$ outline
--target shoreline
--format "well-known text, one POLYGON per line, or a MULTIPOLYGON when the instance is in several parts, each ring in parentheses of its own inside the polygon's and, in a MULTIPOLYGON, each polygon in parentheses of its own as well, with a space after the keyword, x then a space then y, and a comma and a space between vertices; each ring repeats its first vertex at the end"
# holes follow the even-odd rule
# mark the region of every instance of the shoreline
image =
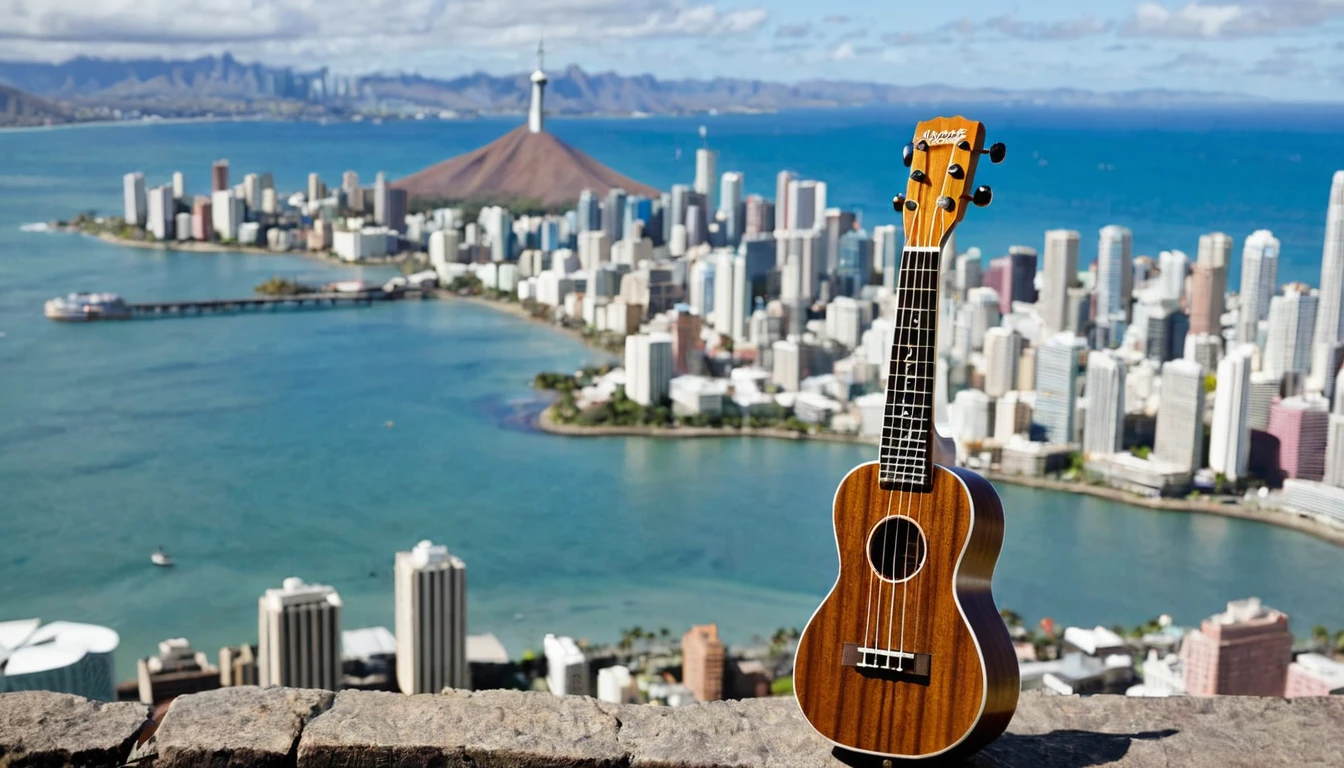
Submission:
POLYGON ((854 435, 835 433, 804 433, 786 429, 769 427, 743 427, 735 429, 716 427, 601 426, 590 427, 562 424, 555 421, 552 414, 553 406, 549 406, 538 416, 537 425, 540 430, 550 434, 571 437, 648 437, 665 439, 727 438, 744 437, 767 438, 794 441, 811 441, 877 445, 877 441, 854 435))
POLYGON ((49 222, 47 232, 80 235, 118 246, 167 252, 240 254, 270 256, 290 256, 304 258, 335 266, 390 266, 398 264, 405 259, 382 259, 354 262, 348 262, 324 252, 304 250, 274 250, 265 247, 240 244, 190 240, 180 241, 146 241, 123 238, 107 232, 89 233, 68 225, 63 226, 49 222))
POLYGON ((489 308, 495 311, 515 317, 564 335, 580 342, 590 349, 611 358, 619 358, 620 354, 602 346, 576 329, 548 322, 535 317, 525 310, 521 304, 472 295, 461 295, 440 287, 430 292, 433 297, 440 300, 459 301, 489 308))

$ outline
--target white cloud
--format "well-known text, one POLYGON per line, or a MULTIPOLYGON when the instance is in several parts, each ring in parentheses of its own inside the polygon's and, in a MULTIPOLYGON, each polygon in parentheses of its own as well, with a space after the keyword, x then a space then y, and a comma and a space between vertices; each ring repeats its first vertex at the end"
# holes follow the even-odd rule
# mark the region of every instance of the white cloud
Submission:
POLYGON ((1287 30, 1310 28, 1344 15, 1344 0, 1246 0, 1237 3, 1191 2, 1174 9, 1150 0, 1139 3, 1133 16, 1124 27, 1125 34, 1147 37, 1190 38, 1221 38, 1263 36, 1287 30))
POLYGON ((598 45, 607 40, 708 37, 751 34, 766 24, 768 13, 764 7, 722 10, 711 2, 668 0, 99 0, 0 0, 0 38, 10 53, 55 56, 77 53, 128 55, 182 55, 183 48, 229 46, 233 51, 291 59, 300 55, 319 58, 323 64, 338 56, 389 57, 416 51, 452 53, 460 49, 496 50, 533 43, 543 34, 548 41, 571 41, 574 47, 598 45))
POLYGON ((853 59, 855 56, 855 47, 849 42, 842 42, 833 49, 829 55, 830 59, 836 61, 844 61, 853 59))

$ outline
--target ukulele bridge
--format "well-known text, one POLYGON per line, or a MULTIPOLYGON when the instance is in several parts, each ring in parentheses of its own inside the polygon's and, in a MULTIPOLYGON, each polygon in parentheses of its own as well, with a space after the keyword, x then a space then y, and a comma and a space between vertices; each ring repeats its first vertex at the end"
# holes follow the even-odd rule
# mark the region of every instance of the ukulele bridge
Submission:
POLYGON ((887 672, 922 677, 929 677, 931 668, 931 654, 923 653, 914 653, 875 648, 862 647, 854 643, 845 643, 842 650, 841 665, 855 667, 865 671, 887 672))

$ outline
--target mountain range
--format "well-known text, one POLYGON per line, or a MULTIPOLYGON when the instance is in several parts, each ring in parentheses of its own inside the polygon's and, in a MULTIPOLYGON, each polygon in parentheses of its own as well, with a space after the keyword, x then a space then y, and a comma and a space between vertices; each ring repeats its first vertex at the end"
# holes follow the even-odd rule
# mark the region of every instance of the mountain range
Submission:
MULTIPOLYGON (((485 114, 524 110, 529 92, 528 72, 501 76, 479 73, 450 78, 433 78, 415 74, 376 74, 357 77, 336 76, 323 69, 304 71, 240 61, 226 54, 186 60, 144 59, 126 60, 80 57, 59 63, 0 60, 0 82, 76 111, 117 110, 166 115, 261 112, 297 116, 444 111, 485 114)), ((650 75, 623 75, 613 72, 591 73, 573 65, 552 74, 547 93, 547 111, 557 114, 682 114, 712 111, 752 111, 882 105, 985 104, 1028 104, 1048 106, 1152 107, 1253 101, 1248 97, 1233 94, 1153 90, 1098 92, 1074 89, 1028 90, 951 87, 937 84, 909 86, 850 81, 810 80, 789 84, 738 78, 660 79, 650 75)))
POLYGON ((32 95, 8 86, 0 85, 0 126, 36 126, 67 122, 71 117, 64 109, 32 95))

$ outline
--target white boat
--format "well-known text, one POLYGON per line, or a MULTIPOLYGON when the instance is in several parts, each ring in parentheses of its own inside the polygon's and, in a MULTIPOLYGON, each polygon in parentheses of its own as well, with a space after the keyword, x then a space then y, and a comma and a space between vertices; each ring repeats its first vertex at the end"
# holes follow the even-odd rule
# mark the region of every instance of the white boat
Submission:
POLYGON ((153 565, 161 567, 173 567, 175 564, 172 558, 160 546, 151 556, 151 561, 153 565))
POLYGON ((127 319, 132 315, 123 298, 115 293, 91 293, 79 292, 48 300, 44 306, 44 313, 47 318, 59 321, 73 321, 112 320, 127 319))

